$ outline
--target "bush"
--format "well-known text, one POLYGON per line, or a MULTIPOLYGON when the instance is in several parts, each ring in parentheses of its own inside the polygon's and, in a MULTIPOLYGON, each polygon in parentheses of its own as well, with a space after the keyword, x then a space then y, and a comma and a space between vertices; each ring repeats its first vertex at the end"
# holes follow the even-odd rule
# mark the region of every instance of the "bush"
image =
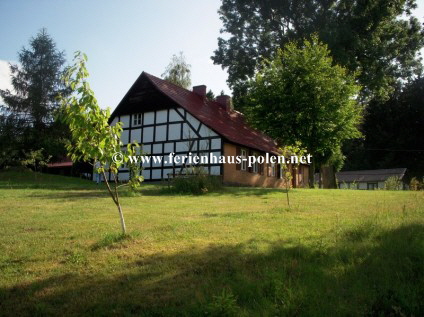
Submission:
POLYGON ((384 188, 386 190, 401 190, 402 188, 402 183, 399 177, 395 176, 391 176, 385 181, 384 188))
POLYGON ((219 190, 222 186, 222 182, 220 176, 213 176, 206 174, 203 170, 195 169, 197 170, 192 170, 187 174, 181 175, 177 175, 172 181, 173 190, 179 193, 197 194, 202 194, 213 191, 219 190))
POLYGON ((413 177, 410 182, 410 190, 417 191, 421 189, 422 185, 419 180, 415 177, 413 177))
POLYGON ((24 152, 24 157, 20 162, 22 166, 29 168, 31 168, 36 171, 40 171, 42 168, 46 167, 51 158, 51 155, 47 155, 43 154, 44 150, 42 147, 41 149, 27 152, 24 152))

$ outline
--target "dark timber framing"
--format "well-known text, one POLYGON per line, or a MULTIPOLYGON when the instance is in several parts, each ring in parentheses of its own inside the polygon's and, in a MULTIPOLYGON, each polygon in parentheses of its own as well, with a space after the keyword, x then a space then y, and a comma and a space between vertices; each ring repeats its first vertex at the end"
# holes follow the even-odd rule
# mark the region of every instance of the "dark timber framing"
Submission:
MULTIPOLYGON (((143 167, 142 175, 144 176, 146 181, 151 180, 159 180, 166 179, 169 173, 174 175, 183 172, 187 164, 165 164, 170 152, 174 152, 176 156, 187 156, 191 153, 200 156, 205 155, 209 157, 211 153, 218 158, 223 154, 223 140, 221 136, 194 117, 181 107, 176 106, 172 107, 151 109, 143 113, 143 107, 140 107, 140 111, 126 114, 119 115, 113 119, 112 123, 116 121, 124 121, 122 146, 125 148, 128 143, 136 140, 142 145, 144 150, 154 156, 162 156, 161 164, 157 166, 153 162, 143 167), (134 125, 134 116, 141 113, 141 125, 134 125), (175 127, 176 125, 180 125, 177 129, 178 133, 170 135, 171 127, 175 127), (146 136, 146 128, 151 128, 152 136, 151 140, 148 132, 146 136), (149 117, 153 116, 153 121, 149 123, 146 119, 148 114, 149 117), (160 133, 157 130, 164 126, 164 132, 160 133), (201 130, 208 131, 208 135, 202 134, 201 130), (158 111, 162 114, 160 122, 159 121, 158 111), (183 134, 188 130, 188 135, 183 134), (173 110, 173 118, 170 117, 173 110), (157 150, 158 146, 160 149, 159 153, 157 150), (160 170, 159 175, 156 171, 160 170)), ((198 166, 204 166, 209 174, 222 175, 223 171, 223 165, 218 163, 199 164, 198 166)), ((126 181, 129 171, 126 167, 119 170, 119 179, 126 181)))

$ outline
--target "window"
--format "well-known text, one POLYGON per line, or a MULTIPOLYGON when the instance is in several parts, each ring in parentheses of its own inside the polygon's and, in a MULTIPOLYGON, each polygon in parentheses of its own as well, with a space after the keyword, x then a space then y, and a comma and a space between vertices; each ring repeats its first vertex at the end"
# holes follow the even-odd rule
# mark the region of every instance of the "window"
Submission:
POLYGON ((275 177, 276 173, 276 165, 275 163, 271 163, 271 176, 274 177, 275 177))
POLYGON ((367 183, 367 189, 370 190, 378 189, 378 184, 376 183, 367 183))
MULTIPOLYGON (((252 170, 253 173, 258 173, 259 171, 259 165, 257 161, 257 159, 253 165, 252 170)), ((253 156, 257 157, 257 153, 255 152, 254 151, 253 156)))
POLYGON ((285 168, 287 168, 287 165, 284 166, 284 169, 282 165, 280 165, 280 179, 283 179, 285 175, 286 171, 285 168))
POLYGON ((142 116, 141 113, 137 113, 139 114, 135 114, 133 118, 133 124, 134 126, 138 126, 141 125, 142 116))
POLYGON ((247 167, 247 156, 246 149, 241 149, 241 160, 242 158, 241 166, 241 170, 246 171, 247 167))

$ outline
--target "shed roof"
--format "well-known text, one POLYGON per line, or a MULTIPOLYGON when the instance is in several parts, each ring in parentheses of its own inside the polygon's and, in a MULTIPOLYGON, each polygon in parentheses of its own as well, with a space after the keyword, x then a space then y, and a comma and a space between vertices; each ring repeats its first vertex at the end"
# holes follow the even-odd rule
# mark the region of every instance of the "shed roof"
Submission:
POLYGON ((404 177, 407 169, 405 168, 395 168, 393 169, 383 169, 371 170, 349 171, 344 171, 336 173, 336 177, 339 183, 342 182, 379 182, 386 181, 390 177, 395 176, 401 179, 404 177))

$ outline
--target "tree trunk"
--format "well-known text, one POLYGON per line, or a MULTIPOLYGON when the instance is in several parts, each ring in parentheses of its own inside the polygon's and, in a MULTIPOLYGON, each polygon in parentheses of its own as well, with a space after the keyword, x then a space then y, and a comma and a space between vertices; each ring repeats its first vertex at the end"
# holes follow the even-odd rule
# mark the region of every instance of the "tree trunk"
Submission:
POLYGON ((121 206, 120 207, 119 197, 117 189, 117 179, 115 175, 114 179, 115 183, 114 191, 111 189, 105 173, 103 170, 103 172, 104 180, 108 190, 116 206, 117 206, 120 218, 121 226, 123 234, 126 235, 126 227, 124 218, 121 206))
POLYGON ((286 188, 286 194, 288 207, 290 207, 289 192, 289 188, 286 188))
POLYGON ((119 197, 117 189, 118 185, 116 176, 116 174, 114 178, 115 180, 115 186, 114 190, 115 198, 116 205, 117 205, 120 218, 121 226, 123 235, 126 235, 126 227, 124 217, 121 206, 119 201, 119 197))
POLYGON ((322 178, 323 188, 330 189, 332 189, 337 188, 336 183, 335 173, 334 166, 330 165, 331 166, 321 166, 321 170, 322 178))
POLYGON ((309 166, 309 186, 310 188, 314 188, 314 182, 315 166, 315 161, 313 157, 312 156, 311 164, 309 166))
POLYGON ((121 227, 124 235, 126 235, 126 227, 124 218, 123 214, 122 209, 119 202, 118 203, 117 205, 120 217, 121 227))

